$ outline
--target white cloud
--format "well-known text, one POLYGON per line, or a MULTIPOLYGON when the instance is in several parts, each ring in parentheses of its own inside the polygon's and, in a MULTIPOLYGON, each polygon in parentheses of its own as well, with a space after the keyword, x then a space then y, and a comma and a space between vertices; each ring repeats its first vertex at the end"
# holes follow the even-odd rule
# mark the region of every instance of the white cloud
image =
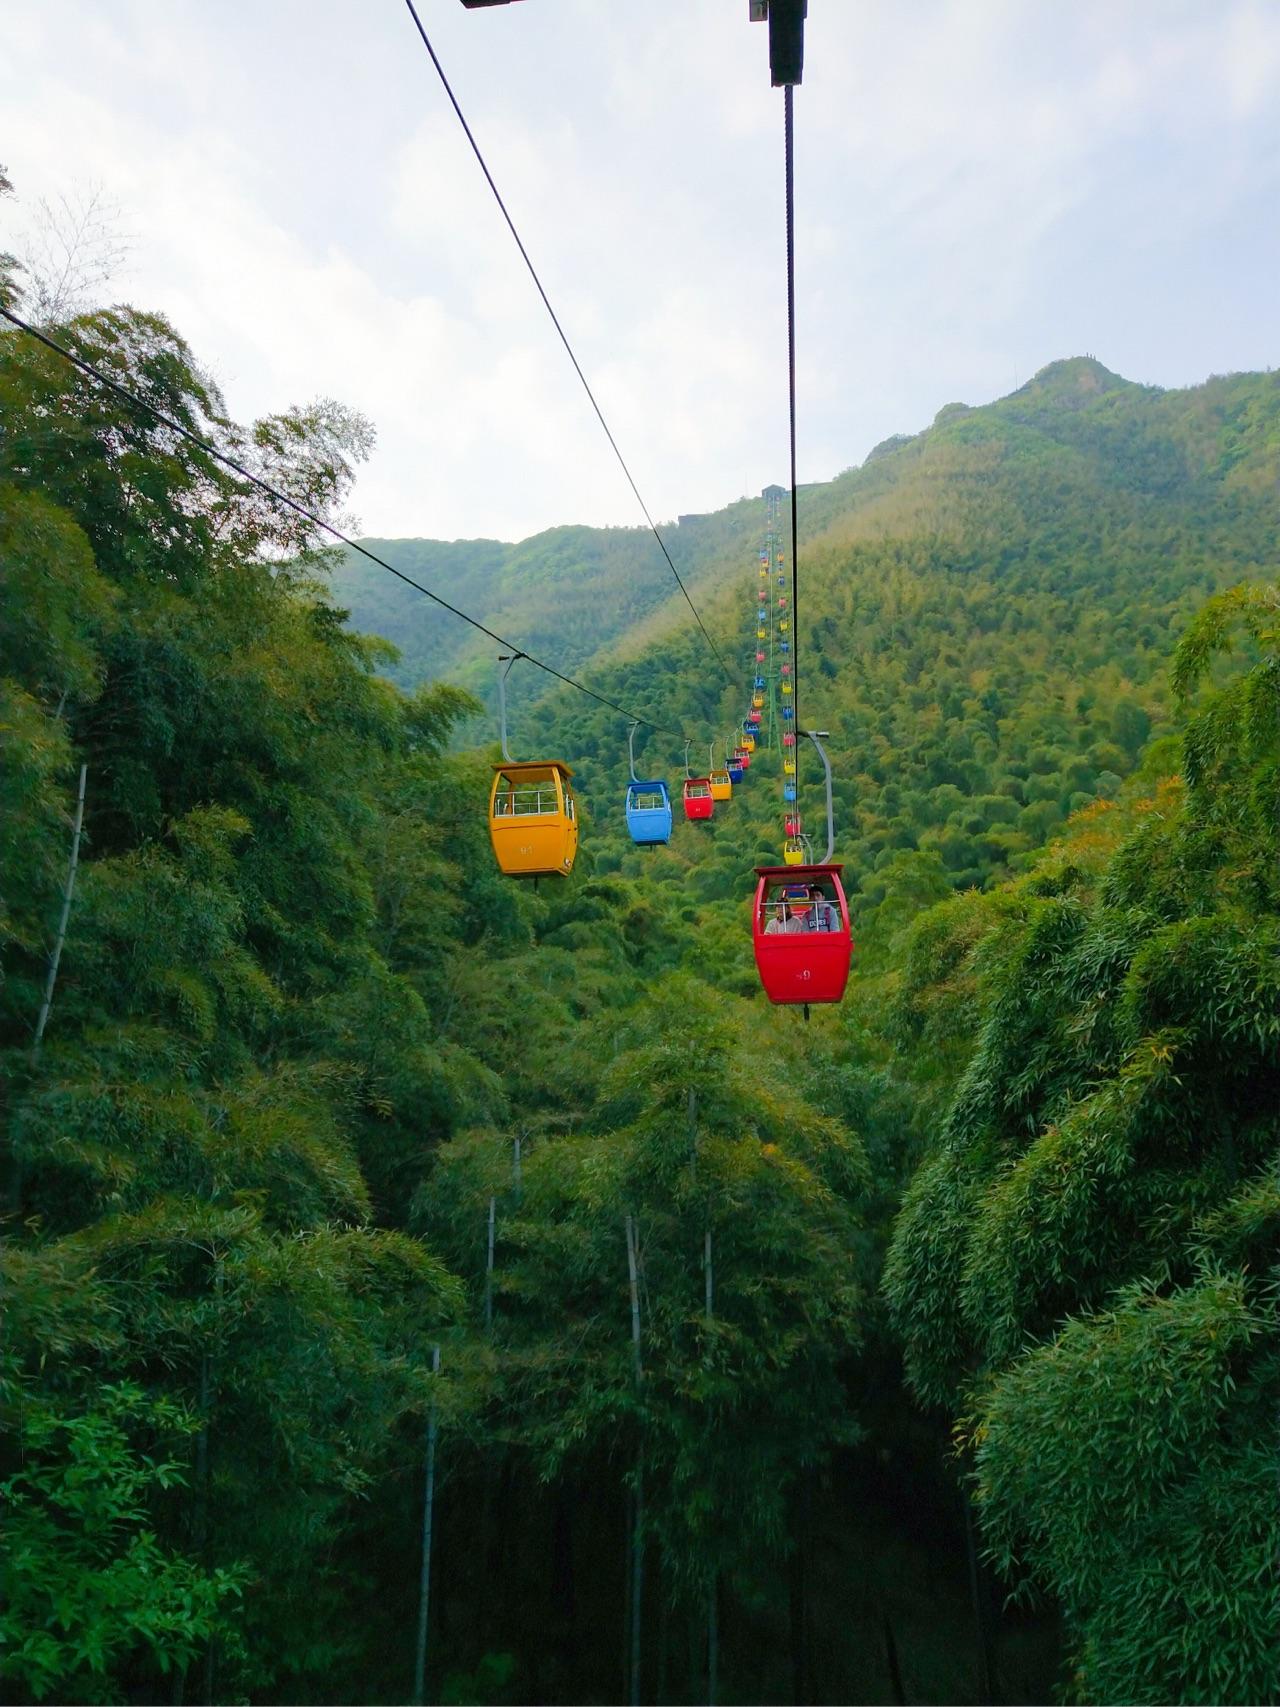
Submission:
MULTIPOLYGON (((93 176, 125 203, 139 239, 128 294, 170 314, 246 416, 324 392, 364 408, 380 434, 355 502, 370 532, 521 535, 558 520, 634 523, 635 507, 406 16, 324 0, 281 0, 274 8, 198 7, 193 0, 9 0, 0 89, 9 126, 0 154, 27 199, 93 176)), ((805 85, 796 93, 802 474, 816 479, 848 465, 889 432, 921 426, 944 401, 995 396, 1044 361, 1088 347, 1133 376, 1180 384, 1217 368, 1274 363, 1275 196, 1280 182, 1280 8, 1253 0, 1029 6, 1018 0, 814 0, 805 85)), ((477 14, 439 0, 423 16, 565 327, 655 515, 711 507, 780 475, 786 456, 781 234, 781 95, 768 87, 765 34, 734 1, 537 0, 477 14)))

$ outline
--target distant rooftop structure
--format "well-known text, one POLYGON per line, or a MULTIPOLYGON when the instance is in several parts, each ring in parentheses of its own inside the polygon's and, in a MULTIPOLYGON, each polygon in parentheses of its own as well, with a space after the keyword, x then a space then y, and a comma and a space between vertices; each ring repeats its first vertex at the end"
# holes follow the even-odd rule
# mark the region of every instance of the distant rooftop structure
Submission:
POLYGON ((762 490, 761 497, 765 499, 785 499, 788 495, 787 489, 777 484, 771 484, 762 490))

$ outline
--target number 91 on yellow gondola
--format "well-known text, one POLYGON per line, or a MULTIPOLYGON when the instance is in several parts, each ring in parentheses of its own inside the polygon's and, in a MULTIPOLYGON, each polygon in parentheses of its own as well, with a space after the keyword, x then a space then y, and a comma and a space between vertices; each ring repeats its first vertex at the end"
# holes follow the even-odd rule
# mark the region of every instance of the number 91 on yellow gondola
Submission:
POLYGON ((495 766, 489 811, 489 828, 494 853, 502 873, 513 876, 568 875, 574 864, 578 840, 577 806, 570 785, 572 769, 558 760, 532 762, 504 762, 495 766))

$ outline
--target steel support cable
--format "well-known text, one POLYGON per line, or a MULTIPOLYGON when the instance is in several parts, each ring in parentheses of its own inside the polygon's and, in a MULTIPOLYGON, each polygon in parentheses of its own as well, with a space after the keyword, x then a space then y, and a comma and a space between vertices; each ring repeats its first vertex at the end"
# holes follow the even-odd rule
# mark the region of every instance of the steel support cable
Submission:
POLYGON ((798 694, 798 658, 799 636, 798 605, 798 505, 796 409, 794 210, 794 159, 793 86, 789 82, 784 89, 787 322, 788 338, 789 412, 791 500, 791 562, 792 702, 794 727, 798 734, 801 728, 798 694))
POLYGON ((363 545, 261 477, 214 444, 1 304, 0 316, 133 407, 143 409, 157 421, 197 447, 256 488, 305 519, 354 552, 379 566, 419 593, 509 651, 515 653, 556 680, 642 726, 683 741, 683 733, 657 724, 631 711, 523 650, 363 545))
POLYGON ((404 1, 464 133, 551 321, 650 529, 711 651, 730 683, 737 682, 706 628, 632 475, 516 227, 423 25, 413 0, 404 1))

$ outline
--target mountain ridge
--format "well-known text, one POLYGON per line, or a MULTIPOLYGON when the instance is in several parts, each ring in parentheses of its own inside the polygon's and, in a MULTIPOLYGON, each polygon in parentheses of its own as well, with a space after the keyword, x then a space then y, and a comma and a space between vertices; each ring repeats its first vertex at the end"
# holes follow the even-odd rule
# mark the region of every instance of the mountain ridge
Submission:
MULTIPOLYGON (((934 538, 951 543, 957 561, 998 572, 1014 541, 1051 522, 1061 504, 1097 510, 1112 532, 1153 526, 1152 503, 1174 506, 1178 528, 1199 531, 1207 510, 1258 531, 1251 508, 1276 521, 1266 500, 1280 467, 1280 378, 1268 371, 1214 376, 1193 387, 1166 389, 1129 381, 1089 355, 1055 359, 1009 395, 984 405, 946 404, 920 433, 893 435, 832 480, 802 486, 800 536, 804 549, 871 538, 934 538)), ((518 645, 568 673, 611 667, 691 621, 649 529, 564 524, 514 543, 491 540, 370 539, 363 542, 518 645)), ((381 633, 401 650, 392 674, 405 685, 440 676, 492 699, 492 643, 443 614, 424 611, 422 597, 351 553, 335 570, 330 591, 356 629, 381 633)), ((735 596, 744 583, 761 527, 761 500, 743 497, 721 508, 660 525, 682 577, 722 652, 746 655, 735 596)), ((513 678, 513 705, 531 704, 549 690, 533 671, 513 678)))
MULTIPOLYGON (((864 922, 889 896, 988 886, 1016 871, 1077 811, 1118 797, 1143 766, 1160 776, 1162 741, 1176 726, 1167 670, 1177 640, 1202 600, 1228 585, 1274 575, 1280 552, 1280 375, 1236 375, 1181 392, 1102 382, 1077 362, 1050 372, 1041 387, 946 419, 813 491, 803 507, 800 597, 796 615, 798 720, 831 731, 838 844, 864 922), (1082 375, 1099 385, 1081 410, 1058 406, 1082 375)), ((618 823, 627 749, 617 715, 564 692, 547 697, 519 733, 571 758, 591 823, 584 845, 605 868, 687 882, 695 896, 732 889, 735 874, 780 852, 783 831, 777 754, 759 754, 731 811, 710 827, 679 827, 668 852, 641 862, 618 823)), ((705 668, 689 623, 659 631, 653 622, 643 645, 619 641, 590 676, 592 687, 657 723, 723 738, 741 716, 746 694, 722 687, 705 668)), ((754 556, 743 555, 701 608, 714 632, 737 629, 731 658, 746 661, 754 648, 754 556)), ((801 752, 800 804, 808 824, 822 816, 818 768, 801 752)), ((679 779, 683 757, 668 739, 649 736, 646 766, 679 779)))

